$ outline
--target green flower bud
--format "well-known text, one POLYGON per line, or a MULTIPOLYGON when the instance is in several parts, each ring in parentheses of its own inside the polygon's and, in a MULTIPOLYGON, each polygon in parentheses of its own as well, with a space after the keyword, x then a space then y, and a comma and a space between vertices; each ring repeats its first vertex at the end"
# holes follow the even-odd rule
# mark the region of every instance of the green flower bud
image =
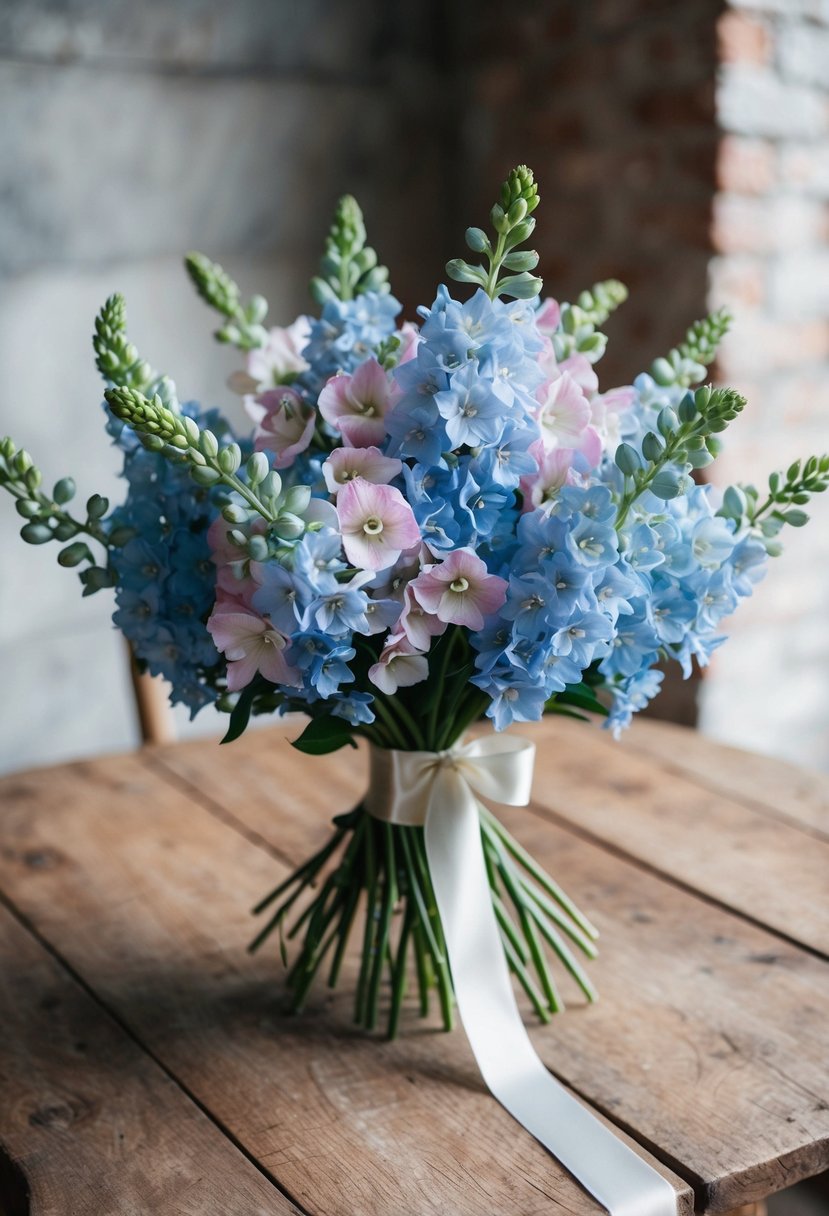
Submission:
POLYGON ((53 533, 55 538, 60 541, 64 541, 69 540, 77 534, 78 530, 74 523, 68 520, 61 520, 53 527, 53 533))
POLYGON ((15 506, 19 515, 26 519, 35 519, 41 515, 42 511, 40 503, 31 499, 16 499, 15 506))
POLYGON ((288 489, 285 494, 282 504, 283 509, 294 514, 302 516, 308 508, 311 498, 311 488, 304 485, 296 485, 288 489))
POLYGON ((204 488, 208 488, 217 484, 221 479, 220 473, 215 470, 208 467, 201 467, 195 466, 191 468, 191 477, 198 485, 204 488))
POLYGON ((625 476, 632 476, 642 470, 642 461, 638 452, 629 444, 625 443, 621 443, 617 448, 615 455, 615 462, 617 466, 625 476))
POLYGON ((305 522, 298 516, 289 512, 281 512, 272 526, 275 534, 278 538, 288 541, 299 539, 305 531, 305 522))
POLYGON ((13 464, 13 469, 18 475, 23 476, 34 465, 31 457, 27 451, 21 449, 14 457, 13 464))
POLYGON ((490 218, 494 228, 499 234, 505 232, 509 226, 503 207, 496 203, 493 207, 490 213, 490 218))
POLYGON ((219 449, 218 440, 211 430, 207 429, 201 432, 199 439, 199 449, 206 458, 213 459, 217 457, 219 449))
POLYGON ((222 510, 222 515, 226 522, 233 524, 243 524, 248 522, 250 516, 247 509, 236 503, 228 503, 222 510))
POLYGON ((265 319, 268 309, 268 301, 262 296, 257 294, 252 297, 247 307, 246 312, 247 318, 251 324, 259 325, 265 319))
POLYGON ((480 228, 470 227, 466 229, 465 240, 468 247, 474 252, 481 253, 488 249, 489 243, 485 233, 480 228))
POLYGON ((62 505, 66 504, 75 496, 76 490, 76 486, 74 480, 70 477, 66 477, 61 479, 54 485, 52 497, 57 504, 62 505))
POLYGON ((53 539, 53 531, 51 527, 43 523, 36 523, 32 522, 24 525, 21 529, 20 534, 23 540, 27 543, 35 545, 45 543, 53 539))
POLYGON ((675 370, 669 362, 663 358, 657 358, 653 363, 651 367, 651 374, 656 383, 662 386, 668 386, 674 384, 676 377, 675 370))
POLYGON ((519 223, 526 217, 528 209, 527 203, 524 198, 518 198, 510 205, 507 217, 510 227, 513 227, 519 223))
POLYGON ((694 396, 694 400, 698 411, 702 413, 706 410, 711 400, 712 394, 712 390, 710 386, 702 386, 695 391, 694 396))
POLYGON ((84 542, 75 542, 62 549, 58 555, 57 561, 59 565, 68 568, 74 567, 78 565, 87 558, 91 558, 90 550, 84 542))
POLYGON ((249 538, 247 545, 247 552, 251 560, 262 562, 267 561, 270 554, 269 546, 265 537, 259 534, 255 534, 249 538))
POLYGON ((653 463, 657 462, 662 455, 665 446, 662 440, 653 432, 647 432, 642 441, 642 453, 647 460, 653 463))
POLYGON ((678 428, 679 422, 677 416, 669 406, 665 406, 660 412, 657 418, 657 428, 660 434, 666 439, 672 437, 675 432, 678 428))
POLYGON ((282 490, 282 480, 279 474, 276 470, 271 470, 261 484, 259 488, 260 493, 263 497, 276 500, 280 497, 282 490))
POLYGON ((26 472, 22 480, 30 493, 36 492, 42 481, 42 474, 38 468, 32 466, 26 472))
POLYGON ((247 479, 250 486, 255 487, 262 483, 270 471, 270 463, 267 456, 264 452, 255 452, 248 460, 246 466, 247 479))
POLYGON ((227 475, 234 475, 238 470, 241 463, 241 452, 239 447, 236 443, 231 443, 219 452, 218 458, 218 462, 221 472, 227 475))
POLYGON ((93 494, 88 500, 86 506, 87 515, 88 519, 95 521, 102 518, 106 515, 109 508, 109 499, 99 494, 93 494))

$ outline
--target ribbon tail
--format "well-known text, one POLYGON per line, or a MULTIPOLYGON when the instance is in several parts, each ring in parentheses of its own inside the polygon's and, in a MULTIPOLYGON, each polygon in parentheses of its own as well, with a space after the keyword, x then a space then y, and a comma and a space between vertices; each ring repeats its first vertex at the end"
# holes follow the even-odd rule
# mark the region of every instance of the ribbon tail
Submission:
POLYGON ((482 848, 478 806, 474 795, 458 770, 447 766, 435 779, 425 822, 425 848, 437 904, 441 918, 460 1017, 482 1075, 493 1096, 614 1216, 677 1216, 677 1200, 674 1188, 555 1080, 532 1047, 516 1002, 493 908, 482 848))

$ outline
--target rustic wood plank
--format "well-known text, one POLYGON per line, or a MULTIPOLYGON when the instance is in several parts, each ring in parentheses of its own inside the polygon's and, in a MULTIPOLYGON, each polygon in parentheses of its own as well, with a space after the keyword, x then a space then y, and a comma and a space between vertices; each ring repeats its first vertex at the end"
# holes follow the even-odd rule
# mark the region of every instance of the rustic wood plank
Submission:
MULTIPOLYGON (((829 1003, 829 967, 769 934, 573 836, 569 831, 519 810, 502 812, 517 836, 557 875, 604 930, 603 956, 592 970, 603 998, 595 1008, 558 1019, 553 1030, 558 1049, 544 1059, 589 1098, 658 1145, 696 1177, 698 1190, 709 1211, 719 1212, 762 1197, 829 1166, 825 1016, 829 1003)), ((355 800, 365 779, 362 763, 353 753, 328 756, 320 766, 281 743, 276 731, 271 737, 241 740, 230 749, 212 752, 202 744, 153 753, 151 764, 174 768, 178 778, 210 793, 211 804, 241 818, 295 860, 320 840, 322 820, 355 800), (235 798, 237 772, 250 802, 235 798), (339 787, 348 792, 341 800, 332 792, 339 787)), ((647 781, 627 777, 628 757, 616 747, 584 767, 586 786, 613 789, 615 811, 622 823, 637 819, 647 781)), ((539 765, 567 750, 559 743, 539 747, 539 765)), ((578 724, 561 738, 595 737, 578 724)), ((686 830, 692 838, 698 830, 695 821, 686 830)), ((797 884, 796 870, 785 881, 797 884)), ((550 775, 548 789, 559 792, 550 775)))
POLYGON ((0 1211, 31 1211, 34 1216, 187 1216, 287 1216, 298 1211, 254 1166, 24 928, 0 904, 0 1027, 0 1141, 26 1178, 29 1208, 22 1192, 5 1194, 0 1184, 0 1211))
POLYGON ((829 952, 829 841, 822 839, 703 787, 693 778, 669 772, 647 757, 619 745, 613 752, 601 734, 577 723, 560 721, 531 726, 526 733, 539 740, 534 796, 534 803, 606 843, 824 956, 829 952))
POLYGON ((779 759, 716 743, 703 735, 672 724, 643 718, 624 736, 623 747, 650 756, 668 770, 683 773, 699 784, 781 818, 829 837, 829 774, 796 766, 779 759))
MULTIPOLYGON (((350 1026, 353 969, 336 997, 318 994, 303 1020, 281 1013, 281 990, 271 957, 251 959, 243 951, 252 930, 247 908, 285 869, 264 851, 170 786, 139 758, 127 757, 21 776, 0 783, 5 847, 0 858, 0 884, 100 995, 189 1089, 312 1216, 390 1216, 405 1212, 471 1216, 510 1211, 536 1216, 555 1210, 575 1216, 598 1216, 601 1210, 487 1094, 462 1035, 446 1036, 406 1016, 405 1037, 394 1045, 371 1040, 350 1026)), ((691 1214, 692 1192, 677 1180, 682 1212, 691 1214)))
MULTIPOLYGON (((760 815, 746 804, 702 788, 693 777, 667 771, 665 764, 626 747, 598 729, 561 718, 537 724, 523 724, 520 732, 537 741, 534 804, 640 861, 817 952, 829 954, 829 844, 774 817, 760 815)), ((153 762, 172 772, 295 862, 325 837, 324 816, 356 803, 366 783, 366 759, 336 755, 317 759, 318 771, 280 741, 280 734, 291 738, 300 728, 275 728, 267 744, 251 734, 231 745, 238 762, 227 764, 224 754, 208 753, 200 742, 152 752, 153 762), (278 789, 284 779, 291 794, 291 808, 287 808, 278 789), (344 791, 331 807, 331 788, 344 791), (273 803, 292 813, 274 815, 273 803)), ((693 732, 680 730, 676 745, 687 738, 700 741, 693 732)), ((705 773, 704 744, 698 755, 700 772, 705 773)))

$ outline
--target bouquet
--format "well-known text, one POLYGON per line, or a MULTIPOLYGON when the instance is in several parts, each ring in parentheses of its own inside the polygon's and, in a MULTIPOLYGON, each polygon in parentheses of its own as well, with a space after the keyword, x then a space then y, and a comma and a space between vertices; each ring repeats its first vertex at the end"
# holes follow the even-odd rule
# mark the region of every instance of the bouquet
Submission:
POLYGON ((539 199, 532 173, 523 166, 510 173, 490 214, 492 231, 467 229, 468 256, 446 266, 458 290, 441 286, 416 323, 404 322, 353 198, 341 199, 311 291, 316 310, 285 327, 266 327, 267 302, 258 295, 247 301, 223 269, 198 253, 185 260, 197 292, 222 317, 216 338, 244 352, 244 368, 232 377, 253 426, 240 436, 217 411, 178 399, 174 382, 142 360, 127 337, 124 301, 112 295, 96 318, 93 346, 106 387, 107 429, 124 462, 125 500, 115 507, 98 494, 72 515, 73 481, 66 476, 45 493, 39 469, 8 437, 0 444, 0 484, 13 496, 27 543, 61 542, 58 563, 78 569, 84 595, 114 589, 114 618, 142 668, 169 681, 172 699, 196 712, 209 703, 230 715, 225 742, 237 738, 253 715, 299 711, 309 719, 294 746, 314 756, 366 739, 374 772, 366 802, 335 818, 330 841, 257 906, 266 919, 252 948, 277 935, 294 1004, 300 1010, 321 968, 335 985, 353 926, 363 925, 355 1018, 368 1029, 377 1025, 385 978, 388 1034, 395 1035, 412 960, 422 1013, 436 990, 445 1028, 452 1026, 455 971, 445 923, 452 882, 434 871, 441 844, 422 806, 471 796, 480 868, 504 957, 542 1020, 561 1007, 552 954, 592 1000, 594 990, 577 956, 595 954, 593 926, 476 796, 526 802, 531 758, 491 736, 464 744, 467 729, 487 718, 496 732, 547 713, 601 717, 617 733, 658 693, 665 661, 679 663, 686 677, 724 641, 720 626, 762 576, 784 525, 802 526, 809 497, 829 486, 829 457, 809 458, 769 477, 767 491, 741 484, 719 494, 697 477, 719 452, 721 434, 745 407, 738 393, 702 383, 730 319, 721 311, 691 326, 681 344, 628 385, 601 391, 595 368, 607 345, 603 326, 627 293, 618 281, 600 283, 569 304, 541 298, 537 253, 527 248, 539 199))

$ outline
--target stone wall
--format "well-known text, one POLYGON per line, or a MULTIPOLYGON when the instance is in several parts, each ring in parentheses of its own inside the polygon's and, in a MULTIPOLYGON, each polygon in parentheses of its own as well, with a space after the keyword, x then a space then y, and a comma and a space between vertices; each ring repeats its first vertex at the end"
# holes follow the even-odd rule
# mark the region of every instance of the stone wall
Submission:
MULTIPOLYGON (((174 373, 181 395, 232 409, 235 403, 224 382, 240 358, 210 341, 211 320, 180 269, 182 252, 198 247, 226 265, 248 291, 261 290, 271 299, 273 319, 287 322, 307 305, 306 291, 336 199, 345 190, 360 194, 376 245, 396 270, 396 285, 408 303, 432 289, 445 257, 440 245, 442 133, 432 108, 441 69, 429 4, 406 16, 376 0, 283 0, 279 2, 198 0, 38 0, 6 0, 0 8, 0 107, 4 116, 0 170, 0 434, 9 433, 31 450, 49 478, 77 473, 80 493, 120 493, 102 424, 101 389, 90 346, 93 317, 110 291, 125 292, 134 340, 154 365, 174 373), (408 234, 427 234, 431 262, 408 234)), ((82 601, 74 574, 56 567, 54 548, 32 549, 17 540, 18 518, 7 500, 0 507, 0 668, 3 673, 0 769, 133 745, 137 732, 122 643, 111 626, 109 594, 82 601)), ((196 728, 215 731, 217 723, 204 713, 196 728)))
MULTIPOLYGON (((829 5, 818 0, 743 0, 726 8, 718 24, 721 66, 716 105, 721 134, 714 215, 710 297, 712 306, 729 305, 736 319, 719 361, 719 375, 746 394, 750 407, 730 433, 727 451, 717 466, 717 478, 753 480, 762 485, 769 469, 785 467, 800 454, 829 449, 829 5)), ((829 636, 826 607, 829 596, 829 501, 815 500, 810 527, 801 532, 787 532, 785 554, 775 562, 759 593, 739 611, 729 644, 718 653, 701 703, 703 728, 737 743, 829 766, 829 636)))

